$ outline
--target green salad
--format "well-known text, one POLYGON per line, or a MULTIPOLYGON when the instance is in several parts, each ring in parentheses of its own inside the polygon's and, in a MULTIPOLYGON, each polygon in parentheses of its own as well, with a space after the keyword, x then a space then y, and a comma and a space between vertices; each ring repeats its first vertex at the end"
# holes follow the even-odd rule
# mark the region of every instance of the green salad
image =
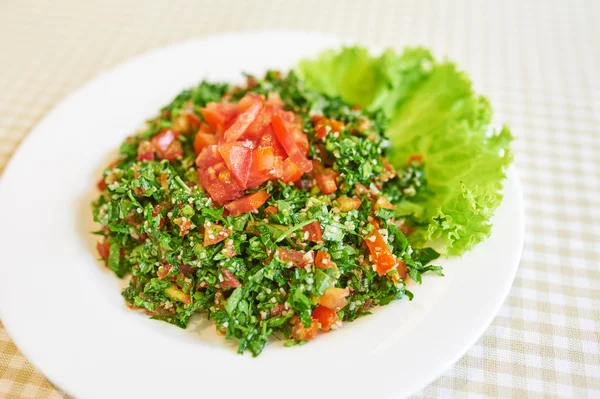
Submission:
POLYGON ((374 307, 412 295, 407 287, 422 280, 422 273, 431 272, 443 276, 441 267, 430 264, 441 255, 460 255, 490 235, 492 215, 500 203, 505 171, 511 160, 509 145, 512 139, 507 127, 495 132, 491 127, 491 109, 485 98, 474 95, 468 78, 449 63, 437 63, 426 49, 408 49, 402 55, 389 50, 375 57, 359 46, 323 53, 286 73, 270 71, 263 77, 247 76, 245 86, 206 82, 179 94, 139 131, 122 143, 118 159, 105 169, 98 186, 101 195, 92 204, 94 220, 101 225, 97 250, 105 265, 119 277, 129 276, 129 286, 121 292, 128 306, 183 328, 196 312, 207 316, 227 339, 237 339, 240 353, 260 354, 270 337, 286 340, 286 345, 302 344, 368 313, 374 307))

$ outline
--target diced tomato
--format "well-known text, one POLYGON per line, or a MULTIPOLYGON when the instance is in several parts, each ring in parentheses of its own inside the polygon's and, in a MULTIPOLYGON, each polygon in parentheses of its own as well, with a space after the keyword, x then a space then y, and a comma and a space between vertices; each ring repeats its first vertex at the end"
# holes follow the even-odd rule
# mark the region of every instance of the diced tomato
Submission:
POLYGON ((209 145, 202 150, 196 159, 196 165, 201 169, 198 171, 204 170, 211 166, 213 166, 218 163, 223 162, 223 158, 218 150, 218 145, 209 145))
POLYGON ((271 122, 271 119, 275 109, 273 105, 266 103, 260 112, 248 127, 244 133, 241 137, 247 139, 251 140, 254 142, 258 142, 271 122))
POLYGON ((198 131, 195 137, 194 142, 194 147, 196 154, 198 154, 205 148, 210 145, 212 145, 216 144, 216 139, 214 135, 214 134, 209 133, 205 133, 201 131, 198 131))
POLYGON ((374 263, 376 267, 376 270, 379 276, 385 275, 386 273, 395 268, 398 262, 395 256, 391 252, 387 244, 376 227, 371 234, 364 240, 368 247, 374 263))
POLYGON ((242 188, 246 188, 252 162, 252 150, 251 150, 245 146, 238 143, 226 143, 219 145, 219 151, 232 175, 242 188))
POLYGON ((332 261, 332 258, 330 254, 326 252, 318 250, 316 256, 315 263, 315 267, 324 269, 331 268, 335 270, 337 270, 337 266, 335 262, 332 261))
POLYGON ((314 251, 303 252, 305 251, 292 250, 284 248, 277 248, 276 252, 279 259, 285 262, 291 262, 292 266, 297 267, 303 268, 310 264, 314 263, 314 251))
POLYGON ((107 187, 106 180, 103 178, 101 178, 97 183, 97 187, 99 191, 105 191, 107 187))
POLYGON ((408 165, 412 164, 414 162, 418 163, 422 163, 423 159, 423 155, 421 154, 410 154, 408 160, 408 165))
POLYGON ((256 169, 261 172, 273 170, 275 165, 275 156, 272 148, 268 147, 258 147, 253 152, 253 161, 256 160, 256 169))
POLYGON ((186 113, 185 115, 189 124, 192 129, 197 129, 199 128, 202 121, 200 117, 196 114, 192 112, 190 113, 186 113))
POLYGON ((139 143, 137 153, 137 160, 142 161, 150 161, 154 160, 154 150, 151 142, 150 141, 144 140, 139 143))
POLYGON ((380 196, 376 201, 374 207, 376 211, 382 208, 387 209, 393 210, 394 206, 392 205, 388 199, 383 196, 380 196))
POLYGON ((311 318, 318 321, 320 324, 321 330, 326 331, 330 331, 333 325, 337 323, 339 319, 336 312, 324 306, 319 305, 312 311, 311 318))
POLYGON ((399 277, 403 279, 401 280, 406 280, 407 274, 407 266, 405 261, 403 260, 399 260, 397 265, 397 269, 399 277))
POLYGON ((330 130, 334 132, 340 132, 344 126, 343 122, 332 119, 328 119, 321 116, 316 116, 312 119, 315 129, 317 138, 321 139, 325 138, 328 132, 327 126, 329 126, 330 130))
POLYGON ((292 318, 291 322, 293 326, 292 329, 292 337, 297 340, 305 341, 305 340, 313 340, 318 333, 318 321, 313 318, 309 327, 305 327, 300 318, 296 315, 292 318))
POLYGON ((331 194, 337 191, 337 185, 336 180, 338 173, 331 168, 326 168, 317 160, 313 161, 314 169, 313 174, 316 181, 321 191, 325 194, 331 194))
POLYGON ((264 209, 265 214, 271 215, 279 213, 278 212, 278 207, 275 205, 271 205, 264 209))
POLYGON ((308 233, 308 241, 310 241, 316 243, 320 243, 324 242, 322 238, 323 229, 322 228, 319 222, 316 221, 304 226, 303 226, 302 230, 306 233, 308 233))
POLYGON ((301 178, 303 174, 302 170, 290 159, 292 158, 288 158, 283 161, 281 176, 281 181, 286 184, 291 183, 289 182, 294 182, 301 178))
POLYGON ((105 240, 101 241, 98 241, 96 245, 97 250, 100 257, 106 261, 108 259, 110 248, 110 244, 105 240))
POLYGON ((225 289, 230 288, 237 288, 241 286, 241 284, 239 281, 231 271, 224 267, 221 269, 223 277, 223 281, 221 283, 221 288, 225 289))
POLYGON ((270 196, 266 191, 262 190, 257 192, 241 198, 229 203, 225 205, 225 209, 228 211, 231 216, 236 216, 245 213, 251 212, 256 210, 265 203, 270 196))
POLYGON ((225 102, 217 103, 213 102, 208 104, 203 108, 201 109, 201 113, 205 121, 214 129, 222 132, 229 123, 237 114, 237 104, 225 102))
POLYGON ((305 156, 309 150, 309 144, 308 137, 304 133, 300 127, 296 126, 292 126, 289 130, 291 136, 298 147, 305 156))
POLYGON ((341 196, 335 200, 335 202, 340 211, 344 212, 348 212, 354 209, 358 209, 359 208, 361 204, 361 200, 357 198, 352 198, 345 196, 341 196))
POLYGON ((344 123, 343 122, 332 119, 328 119, 328 123, 331 128, 332 131, 335 132, 341 132, 342 128, 344 127, 344 123))
MULTIPOLYGON (((248 107, 248 108, 238 115, 236 119, 230 127, 226 130, 224 134, 224 138, 225 142, 233 142, 240 138, 248 128, 255 119, 261 110, 263 106, 262 98, 257 100, 248 107)), ((240 109, 241 105, 242 101, 240 101, 240 109)))
POLYGON ((336 311, 342 308, 348 304, 346 298, 350 293, 349 288, 343 288, 329 287, 324 293, 319 300, 319 304, 328 308, 336 311))
POLYGON ((289 133, 287 128, 279 113, 278 113, 273 116, 272 122, 273 130, 278 141, 283 147, 293 163, 297 165, 300 170, 304 173, 311 172, 313 165, 302 152, 292 137, 289 133))
POLYGON ((167 264, 163 266, 160 266, 157 271, 157 275, 159 279, 165 279, 169 273, 173 265, 167 264))
POLYGON ((208 193, 213 200, 220 204, 242 197, 243 189, 236 181, 223 161, 216 164, 205 169, 199 168, 198 175, 200 184, 208 193))
POLYGON ((283 147, 276 138, 272 127, 269 124, 264 130, 264 132, 258 142, 258 147, 263 147, 272 148, 274 155, 282 157, 287 155, 283 147))
POLYGON ((157 156, 161 159, 172 160, 177 158, 183 155, 181 143, 177 140, 178 132, 171 129, 165 129, 160 132, 151 139, 152 146, 156 152, 157 156))
POLYGON ((212 224, 209 226, 205 226, 205 229, 203 245, 208 246, 218 243, 228 238, 232 231, 231 229, 228 229, 220 225, 212 224))

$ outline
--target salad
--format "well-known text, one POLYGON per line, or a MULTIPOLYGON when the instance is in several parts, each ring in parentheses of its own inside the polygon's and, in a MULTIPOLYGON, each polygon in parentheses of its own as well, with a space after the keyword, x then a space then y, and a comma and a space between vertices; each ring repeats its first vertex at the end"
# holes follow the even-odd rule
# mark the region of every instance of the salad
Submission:
POLYGON ((286 73, 270 71, 263 77, 248 76, 244 86, 205 82, 180 94, 137 133, 123 141, 118 159, 106 168, 98 185, 100 195, 92 204, 94 220, 101 225, 97 250, 104 264, 120 278, 130 274, 129 285, 121 292, 129 308, 145 311, 151 317, 185 328, 193 314, 204 314, 227 339, 237 339, 240 353, 260 354, 270 337, 285 339, 287 345, 302 344, 370 312, 372 308, 407 296, 411 300, 410 284, 421 283, 421 274, 431 272, 443 276, 441 267, 430 264, 441 255, 460 255, 490 235, 490 218, 502 199, 500 192, 510 158, 509 144, 512 138, 507 127, 495 132, 491 127, 491 110, 485 98, 475 95, 467 78, 450 63, 437 63, 425 49, 408 49, 401 55, 389 50, 375 57, 359 46, 325 52, 315 59, 301 61, 295 69, 286 73))

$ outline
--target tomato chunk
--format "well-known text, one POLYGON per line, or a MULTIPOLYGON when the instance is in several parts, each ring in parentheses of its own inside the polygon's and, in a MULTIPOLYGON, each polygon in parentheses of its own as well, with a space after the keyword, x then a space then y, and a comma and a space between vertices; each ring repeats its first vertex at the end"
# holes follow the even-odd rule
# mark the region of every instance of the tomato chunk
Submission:
POLYGON ((292 318, 291 323, 293 324, 292 333, 293 338, 297 340, 312 340, 318 333, 318 321, 313 319, 309 327, 305 327, 299 317, 296 315, 292 318))
POLYGON ((305 233, 305 237, 310 241, 316 243, 323 243, 322 234, 323 230, 319 222, 316 221, 304 226, 302 229, 305 233))
POLYGON ((342 308, 348 304, 346 298, 350 293, 349 288, 341 288, 331 287, 326 290, 319 300, 319 304, 328 308, 336 311, 342 308))
POLYGON ((137 153, 137 160, 142 161, 150 161, 154 160, 155 155, 154 153, 154 149, 151 142, 146 140, 139 142, 137 153))
POLYGON ((205 231, 203 245, 208 246, 218 243, 228 238, 232 231, 231 229, 228 229, 223 226, 214 224, 210 224, 209 226, 205 226, 205 231))
POLYGON ((385 275, 386 273, 395 268, 398 262, 395 256, 391 252, 387 244, 376 227, 369 236, 364 239, 369 249, 373 262, 376 266, 376 270, 379 276, 385 275))
POLYGON ((219 151, 224 160, 227 167, 237 182, 242 188, 246 188, 252 162, 252 150, 239 143, 226 143, 219 146, 219 151))
POLYGON ((109 255, 110 245, 106 240, 102 240, 104 241, 98 241, 96 245, 97 250, 100 257, 106 261, 107 260, 109 255))
POLYGON ((332 258, 330 254, 326 252, 318 250, 317 253, 315 261, 315 267, 317 268, 321 268, 325 269, 330 268, 337 270, 337 266, 335 262, 332 261, 332 258))
POLYGON ((331 168, 326 168, 318 161, 313 161, 314 169, 313 175, 321 191, 325 194, 331 194, 337 191, 337 185, 336 180, 338 173, 331 168))
POLYGON ((212 145, 216 144, 216 139, 214 135, 210 133, 206 133, 199 131, 196 135, 194 141, 194 147, 196 154, 199 154, 202 150, 210 145, 212 145))
POLYGON ((216 164, 205 169, 199 169, 198 177, 200 183, 208 193, 212 199, 218 203, 222 204, 238 198, 242 196, 243 189, 236 181, 223 161, 216 164))
POLYGON ((283 161, 281 176, 280 178, 283 183, 287 184, 291 182, 294 182, 301 178, 303 174, 302 170, 290 159, 292 158, 288 158, 283 161))
POLYGON ((223 281, 221 283, 221 288, 225 289, 230 288, 237 288, 241 286, 241 284, 239 281, 231 271, 224 267, 221 269, 223 277, 223 281))
POLYGON ((292 266, 297 267, 303 268, 309 265, 314 263, 314 251, 303 252, 305 251, 292 250, 284 248, 277 248, 276 252, 278 257, 285 262, 290 262, 292 266))
POLYGON ((278 113, 273 116, 272 122, 273 130, 278 141, 283 147, 293 163, 297 165, 300 170, 305 173, 310 172, 313 166, 312 164, 302 152, 288 131, 284 122, 278 113))
POLYGON ((216 103, 212 102, 207 104, 204 108, 201 109, 201 113, 205 121, 216 131, 223 131, 233 118, 237 115, 238 109, 237 104, 225 102, 216 103))
POLYGON ((261 110, 263 106, 262 99, 260 102, 256 102, 249 106, 245 111, 238 115, 237 119, 233 123, 224 133, 224 138, 225 142, 233 142, 240 138, 248 128, 257 116, 261 110))
POLYGON ((181 142, 176 139, 179 133, 171 129, 167 129, 161 131, 151 139, 152 146, 156 153, 159 159, 173 160, 183 155, 183 150, 181 144, 181 142))
POLYGON ((326 331, 330 331, 333 325, 339 322, 339 318, 336 312, 324 306, 320 305, 312 311, 311 318, 318 321, 320 325, 321 330, 326 331))
POLYGON ((256 210, 265 203, 270 196, 266 191, 262 190, 257 192, 241 198, 225 205, 225 209, 227 209, 230 215, 235 216, 245 213, 251 212, 256 210))
POLYGON ((348 212, 354 209, 358 209, 359 208, 361 204, 361 200, 357 198, 352 198, 345 196, 341 196, 333 203, 336 203, 338 208, 343 212, 348 212))

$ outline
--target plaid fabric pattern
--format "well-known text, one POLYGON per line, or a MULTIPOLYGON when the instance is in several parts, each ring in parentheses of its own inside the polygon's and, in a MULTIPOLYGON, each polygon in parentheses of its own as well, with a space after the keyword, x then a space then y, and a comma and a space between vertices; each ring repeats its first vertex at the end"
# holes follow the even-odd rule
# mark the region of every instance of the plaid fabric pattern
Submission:
MULTIPOLYGON (((600 72, 600 1, 466 1, 322 0, 245 2, 232 0, 213 2, 138 0, 129 1, 109 0, 74 1, 6 0, 0 4, 0 172, 23 138, 58 101, 101 71, 158 46, 214 33, 264 29, 298 29, 330 32, 368 44, 393 46, 420 45, 430 47, 439 55, 447 55, 470 73, 478 90, 490 98, 499 121, 507 122, 517 137, 514 147, 526 203, 527 231, 522 262, 510 294, 492 325, 460 361, 420 392, 415 397, 600 397, 600 72)), ((65 398, 19 352, 0 323, 0 398, 65 398)))

